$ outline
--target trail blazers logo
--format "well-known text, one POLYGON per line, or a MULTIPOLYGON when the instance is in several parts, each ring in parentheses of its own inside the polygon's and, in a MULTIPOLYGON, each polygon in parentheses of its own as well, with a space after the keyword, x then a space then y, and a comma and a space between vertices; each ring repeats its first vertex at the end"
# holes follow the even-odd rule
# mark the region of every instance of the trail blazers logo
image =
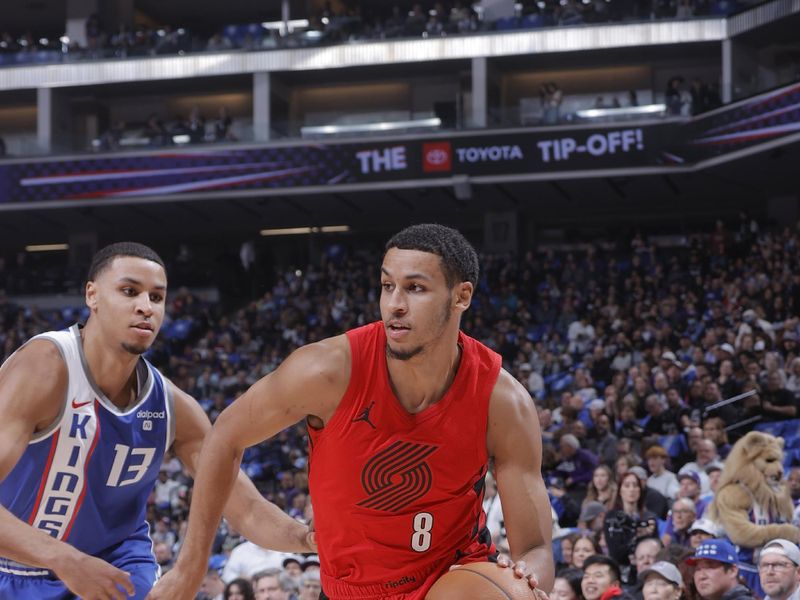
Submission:
POLYGON ((432 473, 425 459, 439 447, 409 442, 397 441, 386 448, 370 459, 362 471, 362 485, 369 497, 359 502, 358 506, 389 512, 397 512, 422 497, 430 490, 432 483, 432 473))

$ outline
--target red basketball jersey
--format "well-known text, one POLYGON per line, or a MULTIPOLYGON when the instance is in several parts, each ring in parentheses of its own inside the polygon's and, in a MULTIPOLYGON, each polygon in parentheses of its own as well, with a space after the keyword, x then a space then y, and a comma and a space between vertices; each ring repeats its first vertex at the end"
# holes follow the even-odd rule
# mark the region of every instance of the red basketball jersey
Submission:
POLYGON ((496 552, 486 525, 482 504, 488 457, 486 445, 489 399, 501 367, 501 357, 469 336, 458 334, 463 356, 452 385, 440 401, 418 414, 407 413, 393 393, 388 378, 385 329, 381 321, 347 332, 353 358, 349 386, 336 411, 324 430, 310 430, 310 455, 309 480, 320 556, 323 591, 332 600, 351 598, 421 600, 434 582, 452 565, 484 560, 496 552))

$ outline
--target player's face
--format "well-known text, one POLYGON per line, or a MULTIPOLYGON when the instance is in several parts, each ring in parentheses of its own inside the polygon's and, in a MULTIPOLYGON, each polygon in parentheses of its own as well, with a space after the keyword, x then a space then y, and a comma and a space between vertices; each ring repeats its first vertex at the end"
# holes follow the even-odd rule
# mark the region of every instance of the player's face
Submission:
POLYGON ((132 354, 142 354, 151 346, 163 322, 165 306, 167 281, 165 271, 159 264, 143 258, 123 256, 115 258, 105 269, 101 271, 95 280, 87 283, 86 296, 87 304, 91 310, 93 319, 98 319, 102 333, 112 339, 118 339, 123 350, 132 354))
POLYGON ((458 314, 468 307, 473 287, 468 283, 460 283, 451 289, 447 285, 439 256, 427 252, 393 248, 386 252, 381 270, 381 287, 380 307, 387 337, 387 351, 393 359, 408 360, 424 351, 428 345, 438 340, 449 326, 458 322, 454 315, 454 309, 458 309, 458 314))

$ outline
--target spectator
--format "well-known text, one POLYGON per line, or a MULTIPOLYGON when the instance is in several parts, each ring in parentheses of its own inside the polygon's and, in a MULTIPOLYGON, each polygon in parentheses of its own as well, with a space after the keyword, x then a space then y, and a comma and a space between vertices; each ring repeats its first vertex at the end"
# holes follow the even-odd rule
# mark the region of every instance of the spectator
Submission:
POLYGON ((682 576, 678 569, 674 564, 664 561, 658 561, 639 573, 639 580, 642 585, 642 595, 644 600, 678 600, 682 599, 684 585, 682 576))
POLYGON ((154 487, 154 502, 157 509, 162 512, 169 512, 173 505, 173 501, 179 488, 181 487, 179 482, 169 478, 169 473, 166 465, 162 465, 159 471, 158 478, 154 487))
POLYGON ((647 483, 648 487, 654 489, 670 500, 676 499, 679 488, 679 484, 676 475, 665 468, 668 457, 666 450, 660 446, 652 446, 646 451, 645 456, 649 470, 651 474, 648 478, 647 483))
POLYGON ((585 354, 593 347, 595 339, 595 328, 589 323, 588 314, 583 314, 579 319, 570 324, 567 333, 567 338, 569 342, 568 351, 574 355, 581 355, 585 354))
POLYGON ((602 532, 604 520, 607 510, 604 504, 597 501, 591 501, 583 505, 578 521, 578 527, 584 530, 587 530, 598 536, 602 532))
POLYGON ((764 545, 760 552, 758 568, 761 585, 767 595, 763 600, 797 600, 800 596, 800 550, 796 544, 784 539, 775 539, 764 545))
POLYGON ((557 575, 554 581, 552 593, 550 595, 551 600, 581 600, 582 596, 581 583, 583 575, 582 570, 571 568, 560 571, 557 575))
POLYGON ((262 548, 251 542, 247 541, 234 548, 222 572, 222 580, 229 582, 237 578, 253 578, 256 573, 274 569, 281 570, 283 560, 287 554, 262 548))
POLYGON ((705 420, 703 424, 703 432, 705 439, 711 440, 716 446, 718 456, 722 461, 726 458, 731 449, 731 445, 728 441, 726 430, 725 432, 726 423, 721 417, 712 417, 705 420))
POLYGON ((793 393, 783 387, 783 383, 781 375, 778 371, 774 371, 768 374, 766 388, 762 394, 762 403, 761 407, 763 412, 764 418, 770 420, 786 420, 796 418, 798 414, 797 401, 793 393))
POLYGON ((170 548, 174 547, 177 541, 176 535, 171 529, 171 522, 169 518, 165 516, 156 520, 154 527, 154 530, 151 535, 154 544, 162 543, 166 545, 170 548))
POLYGON ((679 116, 681 113, 682 104, 681 97, 681 86, 684 81, 682 77, 677 76, 671 78, 668 82, 665 96, 667 109, 667 114, 671 116, 679 116))
POLYGON ((605 537, 611 557, 619 564, 628 565, 633 543, 639 538, 653 536, 656 532, 656 515, 645 509, 644 498, 646 486, 635 473, 628 473, 622 476, 613 510, 606 515, 604 526, 605 537))
POLYGON ((310 555, 305 558, 301 567, 304 573, 308 571, 314 571, 319 572, 320 568, 320 564, 318 556, 314 555, 310 555))
POLYGON ((581 584, 583 595, 583 600, 608 600, 618 597, 622 600, 627 600, 631 598, 621 590, 620 566, 610 557, 597 554, 587 558, 584 567, 584 574, 581 584))
POLYGON ((639 540, 636 544, 634 550, 633 569, 629 580, 634 584, 628 588, 629 592, 635 596, 639 596, 642 591, 641 578, 637 578, 639 574, 644 572, 657 561, 658 554, 663 550, 664 546, 658 538, 652 537, 647 537, 639 540))
POLYGON ((560 562, 558 559, 558 554, 554 552, 554 557, 556 561, 556 573, 559 573, 564 570, 571 568, 572 558, 572 554, 575 542, 579 537, 579 533, 572 533, 563 536, 560 540, 559 545, 561 552, 560 562))
POLYGON ((754 595, 749 589, 738 582, 739 571, 735 549, 729 541, 720 539, 713 539, 700 544, 696 550, 694 556, 685 560, 688 564, 695 567, 694 582, 701 600, 756 600, 754 595))
POLYGON ((787 485, 795 506, 800 505, 800 466, 793 466, 788 470, 787 477, 787 485))
POLYGON ((318 571, 308 570, 301 575, 301 578, 299 600, 319 600, 320 597, 321 587, 320 575, 318 571))
POLYGON ((486 515, 486 525, 492 536, 493 541, 497 544, 501 541, 503 530, 503 518, 502 505, 497 490, 495 479, 491 472, 487 472, 485 479, 485 487, 483 505, 484 514, 486 515))
POLYGON ((225 106, 220 106, 217 119, 214 124, 214 138, 216 142, 233 141, 237 139, 231 131, 231 127, 233 122, 225 106))
MULTIPOLYGON (((204 578, 199 591, 199 596, 198 600, 223 600, 229 597, 225 594, 226 588, 224 583, 221 579, 219 573, 216 569, 210 568, 204 578)), ((236 600, 242 600, 241 598, 236 600)))
POLYGON ((303 572, 301 567, 303 558, 301 556, 291 555, 286 558, 282 562, 284 573, 290 577, 298 588, 301 586, 301 580, 303 572))
POLYGON ((559 444, 561 459, 556 468, 555 473, 564 479, 567 490, 582 489, 591 481, 594 469, 597 465, 597 457, 587 450, 582 449, 579 440, 572 434, 562 436, 559 444))
POLYGON ((232 49, 233 45, 230 39, 220 33, 214 33, 207 43, 206 50, 213 52, 220 52, 232 49))
POLYGON ((629 472, 634 474, 639 478, 640 482, 644 487, 645 503, 645 508, 661 519, 666 518, 669 508, 669 503, 666 497, 656 490, 646 485, 648 477, 645 469, 638 465, 630 468, 629 472))
POLYGON ((613 465, 617 457, 617 437, 611 431, 611 421, 607 414, 603 412, 605 405, 603 400, 597 399, 590 402, 590 412, 593 406, 600 411, 593 419, 594 426, 589 433, 587 441, 587 447, 592 453, 596 455, 601 462, 607 465, 613 465))
POLYGON ((678 479, 688 472, 695 472, 698 476, 700 486, 700 490, 703 494, 710 490, 710 481, 706 472, 706 468, 712 465, 722 466, 719 458, 716 444, 712 440, 702 439, 696 442, 696 456, 694 461, 687 463, 679 470, 678 479))
POLYGON ((255 595, 256 600, 289 600, 289 594, 292 588, 291 580, 278 568, 273 568, 257 572, 252 578, 255 595))
POLYGON ((709 519, 702 518, 694 521, 688 530, 689 538, 689 546, 693 551, 702 543, 707 540, 719 537, 719 530, 715 523, 709 519))
POLYGON ((189 118, 187 122, 187 127, 190 137, 191 143, 202 143, 205 139, 205 127, 206 123, 205 118, 201 113, 199 107, 195 105, 192 107, 189 118))
POLYGON ((252 585, 248 579, 239 578, 228 583, 225 589, 224 598, 226 600, 256 600, 256 598, 252 585))
POLYGON ((695 514, 702 517, 706 507, 706 503, 700 498, 700 474, 694 471, 687 471, 679 474, 678 478, 680 486, 678 498, 685 498, 691 500, 695 505, 695 514))
POLYGON ((583 534, 578 536, 574 543, 571 558, 570 567, 578 569, 585 569, 585 561, 591 556, 602 553, 600 547, 595 537, 587 534, 583 534))
POLYGON ((168 144, 170 140, 168 132, 156 113, 151 113, 148 117, 144 133, 148 138, 151 146, 163 146, 168 144))
POLYGON ((154 544, 153 551, 156 561, 161 569, 161 573, 163 574, 169 571, 174 565, 174 559, 171 545, 162 542, 154 544))
POLYGON ((589 503, 594 501, 599 502, 604 506, 606 510, 611 509, 615 500, 617 492, 617 488, 612 471, 607 465, 601 464, 595 468, 592 475, 592 479, 587 488, 587 492, 583 504, 584 508, 589 503))
POLYGON ((672 544, 684 546, 690 546, 690 536, 689 529, 695 521, 697 516, 697 510, 694 502, 688 498, 678 498, 674 503, 670 512, 664 532, 661 537, 661 539, 665 546, 672 544))

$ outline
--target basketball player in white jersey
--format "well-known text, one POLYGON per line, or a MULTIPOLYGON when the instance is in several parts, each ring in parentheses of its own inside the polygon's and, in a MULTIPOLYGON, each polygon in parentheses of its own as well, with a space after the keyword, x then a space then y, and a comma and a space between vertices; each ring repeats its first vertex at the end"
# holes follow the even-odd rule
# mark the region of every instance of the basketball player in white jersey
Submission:
MULTIPOLYGON (((198 403, 167 380, 141 356, 152 345, 164 318, 167 282, 163 261, 148 247, 128 242, 110 245, 94 255, 84 296, 91 313, 85 326, 35 336, 0 367, 0 600, 101 600, 145 597, 159 575, 145 521, 146 501, 154 485, 165 450, 171 446, 191 474, 198 462, 201 445, 210 423, 198 403)), ((310 530, 262 498, 250 481, 239 472, 237 484, 226 505, 226 516, 235 528, 257 545, 284 551, 301 552, 314 550, 310 530)))

